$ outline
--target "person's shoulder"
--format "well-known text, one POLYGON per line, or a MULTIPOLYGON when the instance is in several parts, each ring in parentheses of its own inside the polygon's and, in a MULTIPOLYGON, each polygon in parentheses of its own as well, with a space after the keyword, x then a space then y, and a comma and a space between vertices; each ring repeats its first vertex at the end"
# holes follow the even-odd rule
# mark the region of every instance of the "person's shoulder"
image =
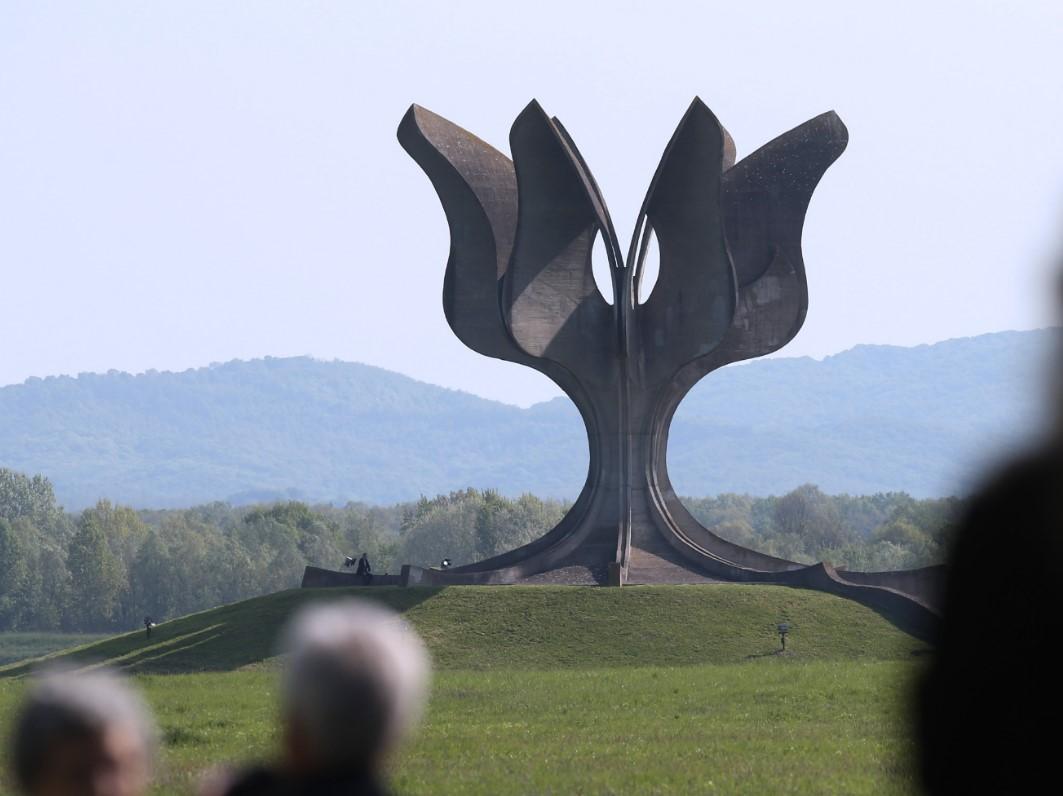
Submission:
POLYGON ((363 773, 349 773, 336 776, 311 777, 300 781, 298 792, 303 796, 389 796, 389 791, 373 776, 363 773))
POLYGON ((949 558, 947 612, 958 606, 964 610, 978 600, 984 600, 983 611, 997 611, 993 604, 1015 600, 1035 587, 1051 587, 1054 594, 1063 556, 1063 537, 1059 532, 1063 518, 1063 446, 1047 445, 1016 458, 989 478, 969 500, 956 529, 949 558))
POLYGON ((286 780, 275 771, 266 767, 253 767, 237 772, 221 792, 222 796, 281 796, 285 794, 293 793, 286 780))

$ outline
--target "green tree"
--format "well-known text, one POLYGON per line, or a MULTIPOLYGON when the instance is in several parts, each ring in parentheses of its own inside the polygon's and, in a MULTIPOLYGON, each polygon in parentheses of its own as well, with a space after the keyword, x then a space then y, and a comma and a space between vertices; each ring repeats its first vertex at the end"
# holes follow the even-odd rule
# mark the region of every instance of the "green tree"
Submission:
POLYGON ((93 507, 82 512, 80 522, 90 522, 101 530, 113 555, 120 565, 120 587, 114 614, 114 619, 124 626, 136 625, 144 614, 133 596, 130 575, 138 552, 148 535, 149 529, 136 511, 128 507, 118 506, 106 500, 101 500, 93 507))
POLYGON ((87 631, 110 629, 114 625, 120 598, 125 582, 125 575, 120 561, 111 550, 103 530, 92 516, 83 516, 68 550, 68 567, 71 577, 70 588, 71 600, 67 616, 72 625, 72 629, 87 631))
POLYGON ((440 496, 431 501, 421 498, 413 515, 404 519, 406 527, 402 535, 401 557, 403 561, 423 566, 436 566, 444 558, 448 558, 456 565, 470 563, 479 559, 477 528, 477 522, 483 499, 477 491, 471 489, 440 496))
POLYGON ((38 529, 51 530, 62 523, 62 510, 57 504, 52 484, 48 479, 40 475, 31 477, 6 468, 0 468, 0 517, 11 522, 24 518, 30 520, 38 529))
POLYGON ((156 531, 150 531, 138 551, 129 573, 130 589, 133 603, 138 611, 158 621, 178 616, 190 601, 184 596, 177 569, 169 547, 156 531))
POLYGON ((775 502, 774 523, 778 533, 792 542, 807 555, 820 559, 824 550, 840 548, 853 540, 854 534, 844 526, 835 502, 814 485, 805 484, 782 496, 775 502))
POLYGON ((66 614, 71 601, 71 580, 64 552, 56 543, 41 536, 41 548, 37 551, 34 571, 37 577, 30 597, 33 607, 33 617, 32 628, 39 630, 58 630, 66 626, 66 614))
POLYGON ((21 629, 30 611, 27 602, 31 596, 30 582, 31 578, 30 553, 24 539, 7 519, 0 517, 0 630, 14 630, 21 629))

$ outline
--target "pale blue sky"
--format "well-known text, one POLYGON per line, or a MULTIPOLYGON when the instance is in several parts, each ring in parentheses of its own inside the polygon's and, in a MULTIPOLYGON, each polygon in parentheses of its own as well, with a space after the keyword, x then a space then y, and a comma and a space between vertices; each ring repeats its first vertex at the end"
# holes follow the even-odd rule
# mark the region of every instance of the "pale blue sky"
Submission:
POLYGON ((181 369, 234 358, 302 354, 372 363, 425 380, 524 405, 557 393, 544 376, 466 351, 446 327, 439 301, 448 242, 444 217, 426 179, 396 143, 394 131, 408 104, 417 101, 506 150, 510 121, 533 96, 564 121, 593 168, 624 240, 663 147, 692 96, 700 94, 734 135, 741 155, 818 113, 835 108, 850 129, 850 147, 821 183, 808 215, 804 243, 812 305, 805 328, 783 354, 823 356, 862 342, 912 344, 1006 329, 1030 329, 1055 322, 1052 259, 1059 243, 1063 190, 1063 3, 888 3, 873 11, 858 3, 478 2, 418 3, 50 3, 4 1, 0 16, 0 385, 52 374, 107 370, 181 369))

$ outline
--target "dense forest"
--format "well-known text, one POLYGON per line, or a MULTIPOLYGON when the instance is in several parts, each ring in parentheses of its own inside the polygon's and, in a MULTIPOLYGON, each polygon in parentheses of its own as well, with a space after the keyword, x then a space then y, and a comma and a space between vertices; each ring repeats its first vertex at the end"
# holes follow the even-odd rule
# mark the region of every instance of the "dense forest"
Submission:
MULTIPOLYGON (((124 631, 138 627, 146 615, 160 621, 212 606, 298 586, 306 564, 338 568, 346 556, 367 552, 377 573, 396 572, 403 562, 433 566, 446 556, 459 565, 500 553, 532 540, 555 524, 569 505, 528 495, 513 499, 494 492, 470 489, 381 508, 352 502, 341 507, 288 501, 241 507, 219 502, 178 510, 136 510, 104 500, 76 514, 61 510, 49 479, 0 468, 0 630, 124 631)), ((941 561, 962 502, 952 498, 917 500, 903 493, 830 496, 807 484, 782 496, 763 498, 732 494, 683 501, 700 521, 724 537, 760 550, 806 562, 827 560, 842 568, 873 570, 921 566, 941 561)))

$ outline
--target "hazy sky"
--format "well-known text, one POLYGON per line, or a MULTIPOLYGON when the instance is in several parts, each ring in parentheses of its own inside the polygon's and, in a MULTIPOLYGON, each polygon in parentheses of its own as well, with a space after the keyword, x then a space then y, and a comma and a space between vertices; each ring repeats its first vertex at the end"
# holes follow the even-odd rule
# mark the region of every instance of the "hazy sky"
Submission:
POLYGON ((809 210, 804 245, 810 292, 809 320, 784 354, 822 356, 862 343, 914 344, 998 330, 1040 327, 1055 322, 1052 262, 1063 235, 1063 3, 884 3, 869 11, 862 3, 472 2, 423 3, 3 2, 0 24, 0 385, 35 376, 105 370, 182 369, 235 358, 302 354, 372 363, 433 382, 524 405, 558 393, 545 376, 465 350, 445 325, 440 300, 449 233, 431 185, 395 141, 395 128, 411 101, 427 106, 508 152, 508 125, 532 96, 563 120, 596 173, 624 242, 662 149, 693 95, 701 95, 731 132, 742 155, 809 118, 833 107, 850 129, 850 148, 826 175, 809 210))

